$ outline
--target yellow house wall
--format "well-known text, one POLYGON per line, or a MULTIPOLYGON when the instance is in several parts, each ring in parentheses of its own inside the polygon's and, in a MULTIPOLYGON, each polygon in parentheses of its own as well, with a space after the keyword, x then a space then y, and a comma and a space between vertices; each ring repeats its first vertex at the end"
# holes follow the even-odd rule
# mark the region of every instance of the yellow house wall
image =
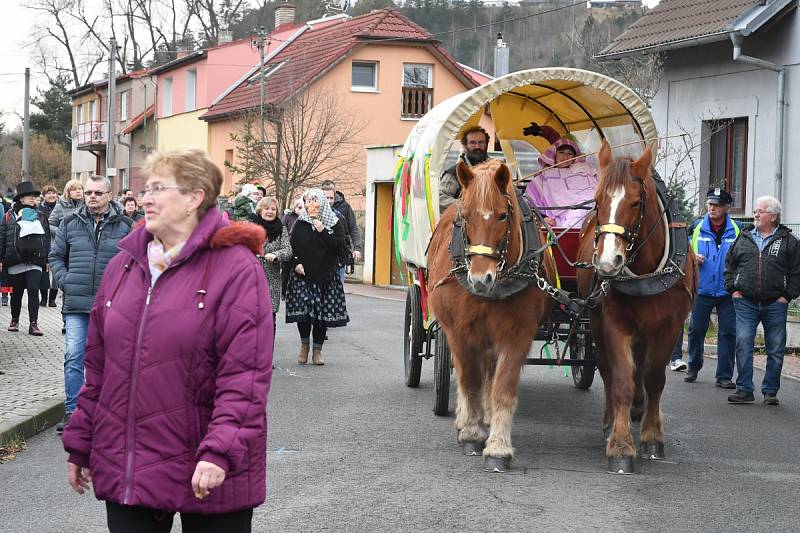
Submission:
POLYGON ((391 263, 393 256, 391 245, 391 232, 386 222, 391 218, 393 201, 392 192, 393 188, 391 184, 382 183, 376 184, 375 207, 375 233, 374 256, 374 285, 389 285, 391 281, 391 263))
POLYGON ((157 150, 162 151, 173 150, 183 148, 197 148, 205 150, 209 150, 209 138, 208 125, 205 121, 199 120, 199 116, 205 113, 206 108, 194 111, 157 119, 157 150))

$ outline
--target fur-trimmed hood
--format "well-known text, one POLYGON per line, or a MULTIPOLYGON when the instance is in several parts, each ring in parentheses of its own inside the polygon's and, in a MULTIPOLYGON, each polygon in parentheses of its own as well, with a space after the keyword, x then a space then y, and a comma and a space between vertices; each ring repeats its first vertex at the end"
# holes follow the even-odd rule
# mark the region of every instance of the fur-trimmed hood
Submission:
POLYGON ((209 246, 213 249, 228 247, 240 244, 244 245, 250 249, 254 254, 258 255, 262 253, 265 240, 265 230, 260 226, 252 223, 236 222, 232 222, 229 226, 218 229, 213 235, 209 246))

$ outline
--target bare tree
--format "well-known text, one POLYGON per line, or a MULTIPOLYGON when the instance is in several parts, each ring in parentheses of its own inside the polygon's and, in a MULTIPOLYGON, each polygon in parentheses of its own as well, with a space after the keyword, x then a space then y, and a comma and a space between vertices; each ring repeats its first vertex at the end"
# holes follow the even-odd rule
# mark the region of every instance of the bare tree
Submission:
POLYGON ((278 106, 271 106, 267 113, 269 135, 266 142, 261 142, 259 116, 257 108, 241 114, 242 124, 241 131, 230 136, 236 144, 237 162, 226 161, 225 165, 238 175, 242 183, 260 182, 277 197, 283 208, 287 207, 298 191, 308 186, 315 185, 328 178, 336 180, 338 184, 355 184, 359 179, 350 167, 360 158, 360 145, 358 137, 367 124, 342 107, 340 97, 331 89, 323 89, 315 92, 303 91, 278 106))

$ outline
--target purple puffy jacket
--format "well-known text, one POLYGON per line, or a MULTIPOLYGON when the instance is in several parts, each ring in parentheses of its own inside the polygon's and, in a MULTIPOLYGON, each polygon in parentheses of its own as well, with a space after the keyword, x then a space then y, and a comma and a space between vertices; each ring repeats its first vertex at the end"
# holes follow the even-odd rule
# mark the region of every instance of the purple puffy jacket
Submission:
POLYGON ((173 264, 160 277, 151 291, 146 245, 153 238, 142 225, 119 243, 120 252, 107 266, 91 313, 85 356, 86 382, 80 393, 77 406, 62 436, 71 463, 91 468, 94 491, 98 499, 165 510, 196 513, 222 513, 257 507, 266 497, 267 396, 270 387, 273 342, 271 304, 266 279, 253 251, 263 248, 264 229, 250 224, 229 224, 214 207, 205 214, 173 264), (196 500, 190 484, 197 461, 210 461, 227 471, 224 483, 203 500, 196 500))

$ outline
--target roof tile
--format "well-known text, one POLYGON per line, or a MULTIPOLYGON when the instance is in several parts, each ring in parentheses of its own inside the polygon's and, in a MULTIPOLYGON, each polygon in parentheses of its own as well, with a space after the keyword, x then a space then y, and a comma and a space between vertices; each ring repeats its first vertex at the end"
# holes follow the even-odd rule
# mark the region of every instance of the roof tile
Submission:
POLYGON ((650 10, 610 43, 605 49, 600 52, 600 56, 622 53, 643 48, 657 47, 678 41, 706 36, 730 30, 736 18, 754 6, 760 4, 760 0, 662 0, 657 6, 650 10))
MULTIPOLYGON (((281 64, 281 68, 272 71, 265 80, 265 104, 277 104, 307 85, 346 55, 357 45, 376 39, 396 38, 403 41, 422 41, 434 47, 437 53, 466 79, 472 81, 469 75, 438 43, 429 33, 393 9, 383 9, 350 19, 344 19, 335 24, 315 24, 307 30, 267 62, 267 71, 281 64)), ((213 106, 201 118, 206 120, 225 117, 231 114, 259 106, 259 96, 258 71, 213 106)))

